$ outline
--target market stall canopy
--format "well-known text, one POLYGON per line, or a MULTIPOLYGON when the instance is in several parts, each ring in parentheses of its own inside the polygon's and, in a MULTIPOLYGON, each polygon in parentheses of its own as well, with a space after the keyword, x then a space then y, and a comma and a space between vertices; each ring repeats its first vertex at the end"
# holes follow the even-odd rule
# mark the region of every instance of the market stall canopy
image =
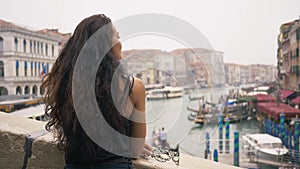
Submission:
POLYGON ((276 120, 279 120, 280 114, 280 113, 284 113, 286 118, 294 118, 298 115, 299 117, 300 113, 300 110, 292 107, 286 104, 282 103, 268 102, 270 103, 258 103, 257 106, 257 110, 261 112, 263 112, 268 116, 276 120))
POLYGON ((300 104, 300 96, 298 96, 292 100, 290 101, 294 104, 300 104))
POLYGON ((258 94, 256 95, 257 101, 258 103, 263 102, 275 102, 276 101, 276 97, 272 96, 273 95, 262 94, 258 94))
POLYGON ((280 99, 285 99, 286 98, 294 93, 294 91, 290 90, 281 90, 280 92, 281 94, 280 99))

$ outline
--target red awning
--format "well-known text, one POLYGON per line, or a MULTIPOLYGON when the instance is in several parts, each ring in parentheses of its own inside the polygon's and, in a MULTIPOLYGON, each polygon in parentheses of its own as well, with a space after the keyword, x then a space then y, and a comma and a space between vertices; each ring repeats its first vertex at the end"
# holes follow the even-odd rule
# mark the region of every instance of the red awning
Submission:
POLYGON ((263 112, 267 115, 269 115, 276 120, 278 120, 280 116, 280 113, 284 113, 286 118, 292 118, 296 117, 296 115, 300 116, 300 110, 292 107, 286 104, 280 103, 278 107, 278 104, 274 102, 272 103, 258 103, 257 106, 257 110, 263 112))
POLYGON ((300 96, 298 96, 292 100, 290 101, 294 104, 299 104, 300 102, 300 96))
POLYGON ((288 97, 289 96, 295 92, 291 90, 282 90, 280 91, 281 93, 280 99, 284 99, 288 97))
POLYGON ((272 96, 272 95, 258 94, 256 96, 258 104, 260 102, 275 102, 276 101, 276 97, 272 96))
POLYGON ((257 103, 257 109, 258 111, 266 113, 270 107, 282 107, 286 106, 287 105, 283 103, 279 103, 279 106, 278 105, 276 102, 266 102, 262 103, 257 103))

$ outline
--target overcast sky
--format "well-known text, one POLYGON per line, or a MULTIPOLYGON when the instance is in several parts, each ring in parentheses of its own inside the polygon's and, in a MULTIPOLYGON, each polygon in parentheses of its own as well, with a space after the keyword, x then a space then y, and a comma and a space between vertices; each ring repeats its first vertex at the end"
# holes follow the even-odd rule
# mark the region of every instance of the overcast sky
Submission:
MULTIPOLYGON (((103 13, 110 17, 113 21, 135 14, 148 13, 159 13, 171 15, 182 19, 190 23, 196 27, 205 35, 212 45, 215 50, 224 52, 224 61, 228 62, 244 64, 276 64, 277 36, 279 32, 279 28, 282 23, 292 21, 299 18, 300 14, 300 0, 200 0, 195 0, 191 1, 187 0, 180 1, 170 0, 153 0, 149 1, 141 0, 127 1, 121 0, 87 0, 83 1, 67 0, 0 0, 0 18, 20 25, 35 29, 52 28, 57 28, 62 32, 73 32, 77 24, 84 18, 93 14, 103 13)), ((123 49, 142 48, 158 48, 164 50, 170 50, 183 47, 179 42, 163 37, 146 35, 133 38, 123 42, 123 49)), ((121 37, 123 32, 120 32, 121 37)))

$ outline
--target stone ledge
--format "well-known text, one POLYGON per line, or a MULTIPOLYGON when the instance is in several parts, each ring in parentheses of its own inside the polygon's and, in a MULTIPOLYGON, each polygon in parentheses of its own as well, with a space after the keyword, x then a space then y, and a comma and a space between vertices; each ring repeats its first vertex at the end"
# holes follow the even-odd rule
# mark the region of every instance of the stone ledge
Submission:
MULTIPOLYGON (((25 153, 24 148, 26 137, 30 133, 34 136, 39 131, 44 130, 45 123, 33 120, 4 113, 0 113, 0 138, 1 136, 0 145, 0 164, 1 168, 18 169, 22 168, 24 160, 25 153)), ((53 143, 53 137, 51 133, 46 133, 40 132, 46 134, 35 139, 32 143, 32 152, 31 156, 28 160, 27 167, 29 169, 59 169, 64 167, 64 154, 57 149, 56 144, 53 143)), ((171 169, 175 168, 179 169, 188 168, 192 169, 201 168, 208 168, 216 169, 220 168, 225 169, 236 169, 239 167, 236 167, 199 158, 184 154, 180 153, 180 165, 176 166, 174 162, 170 161, 165 163, 161 163, 151 158, 145 159, 138 159, 133 161, 134 168, 139 169, 171 169)))

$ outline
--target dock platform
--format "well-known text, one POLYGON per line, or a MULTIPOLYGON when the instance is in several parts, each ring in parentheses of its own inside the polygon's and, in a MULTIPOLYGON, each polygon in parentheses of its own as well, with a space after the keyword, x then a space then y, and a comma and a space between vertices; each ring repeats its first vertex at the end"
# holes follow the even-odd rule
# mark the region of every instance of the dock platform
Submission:
MULTIPOLYGON (((260 164, 277 167, 288 168, 293 168, 294 164, 292 163, 277 161, 266 160, 261 158, 257 158, 257 157, 253 155, 249 156, 247 151, 240 151, 239 156, 240 161, 239 162, 239 167, 244 168, 260 168, 258 164, 260 164)), ((233 162, 234 156, 234 154, 232 153, 219 153, 219 162, 226 163, 224 164, 234 165, 234 160, 233 162)))

